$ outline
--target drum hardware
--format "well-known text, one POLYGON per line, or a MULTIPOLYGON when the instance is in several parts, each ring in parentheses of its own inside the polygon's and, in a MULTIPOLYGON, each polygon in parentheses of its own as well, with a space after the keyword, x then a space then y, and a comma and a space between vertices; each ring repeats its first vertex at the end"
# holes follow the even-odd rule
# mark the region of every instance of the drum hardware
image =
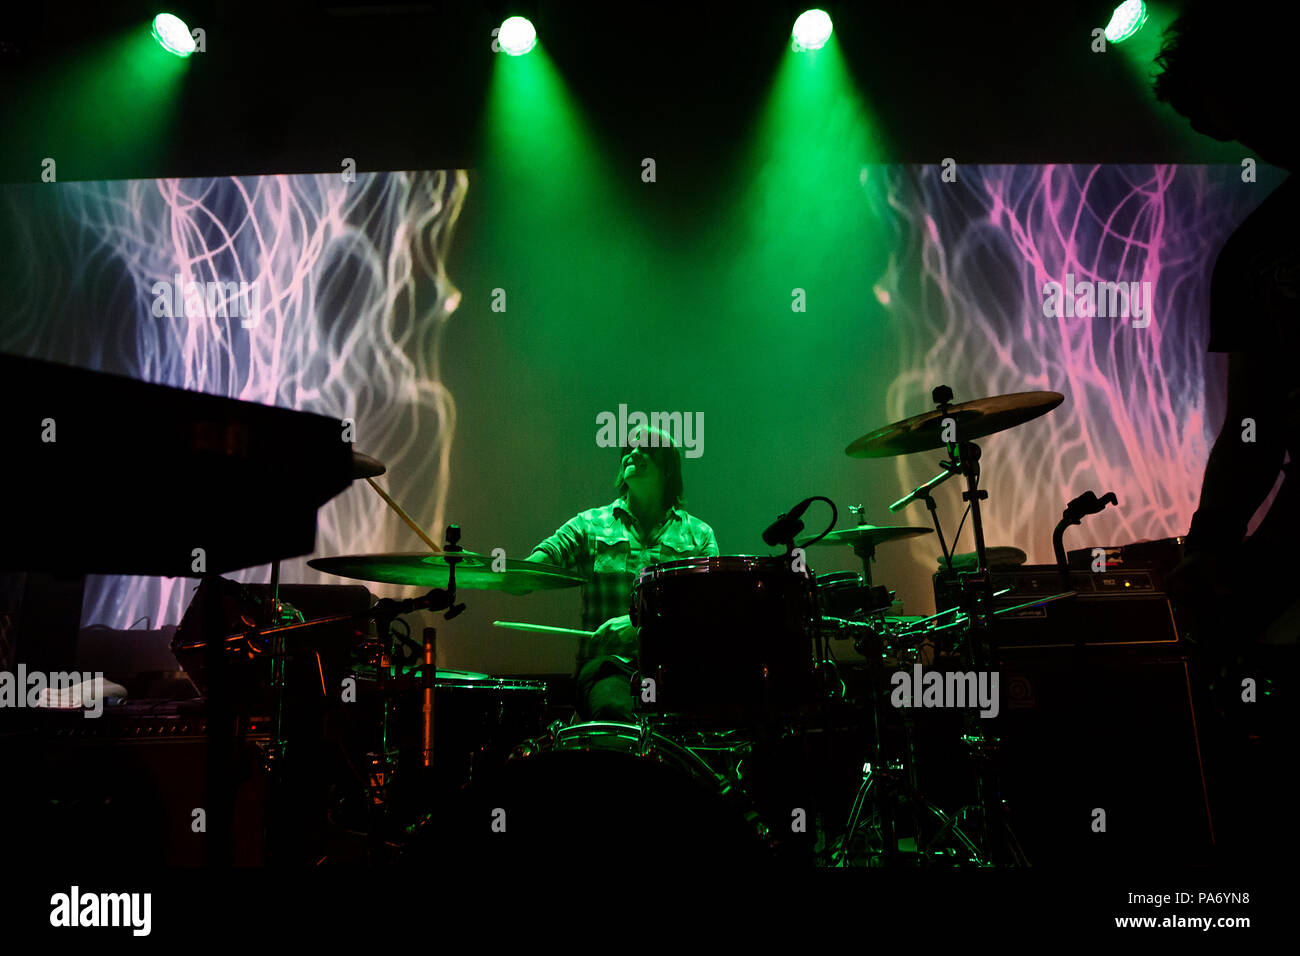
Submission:
MULTIPOLYGON (((655 692, 634 723, 553 725, 547 734, 519 746, 504 765, 517 781, 541 782, 543 804, 608 761, 633 784, 652 765, 669 773, 663 794, 688 783, 744 805, 746 825, 768 846, 775 845, 759 814, 780 813, 786 797, 810 795, 809 824, 832 804, 839 819, 840 797, 821 799, 830 789, 787 787, 780 778, 796 766, 820 773, 819 755, 835 748, 846 690, 830 641, 850 638, 868 661, 874 679, 900 663, 921 661, 937 639, 956 652, 952 660, 981 670, 996 666, 989 554, 983 538, 978 438, 1042 415, 1063 400, 1054 393, 1024 393, 953 405, 951 391, 942 386, 933 392, 937 410, 871 433, 847 449, 856 458, 947 448, 943 471, 892 507, 925 499, 934 527, 879 527, 865 524, 863 506, 854 507, 857 527, 833 531, 796 543, 804 510, 820 497, 804 499, 767 530, 786 553, 765 558, 739 556, 691 559, 649 566, 636 577, 630 614, 642 633, 642 674, 654 680, 655 692), (937 532, 945 568, 956 568, 929 492, 954 475, 962 475, 976 542, 974 570, 959 577, 958 607, 924 619, 887 618, 894 594, 871 581, 876 548, 882 543, 937 532), (795 548, 848 544, 862 563, 862 571, 815 576, 795 562, 795 548), (947 421, 956 422, 961 441, 945 441, 947 421), (782 739, 790 742, 783 753, 764 749, 782 739)), ((361 760, 372 859, 439 829, 424 794, 424 780, 447 775, 443 730, 456 724, 437 701, 447 685, 436 668, 436 634, 431 627, 417 644, 392 626, 399 615, 420 609, 459 614, 456 587, 521 593, 579 585, 579 576, 537 562, 506 562, 459 548, 459 528, 449 527, 447 547, 441 549, 371 480, 371 485, 429 547, 429 552, 320 558, 310 566, 348 577, 433 588, 422 599, 377 602, 364 617, 376 621, 378 636, 357 649, 372 662, 376 719, 365 726, 372 741, 361 760)), ((865 829, 872 858, 891 865, 907 856, 898 842, 910 820, 918 860, 965 860, 979 865, 1024 859, 995 807, 997 740, 969 713, 960 739, 978 780, 974 804, 951 816, 920 793, 917 781, 917 727, 913 714, 903 711, 899 753, 885 753, 881 728, 888 706, 873 679, 870 705, 857 712, 875 745, 862 771, 845 830, 827 851, 840 866, 850 863, 865 829)), ((272 762, 285 754, 283 715, 292 625, 253 632, 269 644, 277 720, 272 762)), ((592 632, 515 622, 493 622, 500 628, 587 638, 592 632)), ((488 784, 471 757, 466 777, 472 790, 488 784)), ((525 804, 511 802, 512 828, 525 804)), ((273 604, 277 599, 278 567, 272 569, 273 604)))
POLYGON ((643 719, 632 723, 604 721, 552 725, 548 732, 517 747, 499 773, 484 778, 465 791, 468 820, 475 821, 446 836, 466 841, 455 848, 479 862, 496 854, 520 854, 519 863, 533 860, 538 852, 571 853, 584 838, 599 839, 612 829, 645 866, 662 865, 698 857, 728 864, 769 859, 769 831, 737 782, 643 719), (507 823, 504 833, 488 836, 489 809, 506 807, 507 823), (606 793, 619 795, 618 799, 600 799, 606 793))
MULTIPOLYGON (((451 753, 437 757, 440 736, 435 719, 440 691, 448 707, 469 708, 469 713, 454 713, 475 725, 474 734, 488 734, 489 717, 474 721, 475 708, 496 694, 497 722, 521 715, 505 712, 507 694, 514 691, 545 704, 545 685, 538 682, 481 680, 482 694, 469 690, 481 684, 446 677, 436 669, 436 633, 427 627, 424 642, 415 642, 390 627, 398 616, 417 610, 445 611, 448 621, 463 611, 466 605, 454 602, 457 588, 497 590, 517 594, 577 586, 583 579, 562 569, 539 562, 508 560, 503 570, 497 558, 465 551, 460 544, 460 528, 448 526, 445 546, 439 549, 380 487, 371 486, 430 547, 430 552, 326 557, 307 562, 312 568, 350 578, 433 588, 425 597, 401 601, 381 599, 368 612, 377 624, 376 638, 357 647, 357 657, 373 664, 373 683, 380 710, 376 718, 376 747, 366 752, 367 824, 372 859, 419 836, 436 819, 432 812, 410 813, 409 801, 426 802, 429 788, 454 778, 459 786, 473 782, 474 754, 460 752, 470 743, 457 737, 451 753), (401 755, 412 743, 407 736, 395 741, 393 721, 396 697, 412 690, 419 694, 415 765, 401 755), (413 679, 400 671, 413 672, 416 661, 424 665, 413 679), (399 815, 411 820, 402 827, 399 815)), ((470 726, 450 728, 455 734, 472 736, 470 726)), ((400 716, 405 727, 412 715, 409 707, 400 716)), ((488 748, 486 739, 475 738, 474 747, 488 748)), ((519 629, 536 630, 543 626, 519 625, 519 629)))
POLYGON ((880 428, 857 439, 845 449, 846 456, 858 458, 876 458, 897 456, 942 449, 950 444, 945 438, 947 426, 944 420, 951 419, 964 441, 973 441, 1022 424, 1053 410, 1064 401, 1064 395, 1055 392, 1041 391, 1014 393, 978 399, 955 405, 950 404, 954 393, 946 386, 939 386, 931 392, 937 409, 880 428))
MULTIPOLYGON (((878 545, 931 533, 929 528, 902 526, 874 526, 865 522, 865 508, 860 504, 849 508, 858 518, 858 525, 853 528, 830 532, 821 538, 806 542, 804 546, 839 544, 850 544, 862 563, 863 572, 834 572, 816 576, 819 619, 818 637, 840 638, 876 632, 872 628, 883 626, 885 612, 893 605, 894 591, 872 584, 872 567, 878 545)), ((823 644, 821 670, 826 699, 829 703, 843 700, 846 688, 839 676, 829 644, 823 644)))
MULTIPOLYGON (((269 783, 272 805, 283 783, 283 765, 288 745, 285 735, 285 716, 287 687, 286 666, 287 647, 285 631, 277 626, 291 622, 301 624, 305 623, 304 617, 280 601, 279 596, 281 561, 277 559, 270 564, 270 597, 262 623, 268 629, 262 633, 270 636, 271 686, 274 710, 274 733, 271 741, 264 746, 265 768, 269 774, 269 783)), ((378 460, 354 450, 352 454, 351 478, 363 478, 378 490, 372 479, 385 473, 387 467, 378 460)), ((268 857, 273 855, 268 844, 268 857)))
MULTIPOLYGON (((952 571, 952 557, 942 531, 932 490, 950 478, 961 474, 967 487, 961 496, 967 505, 975 541, 975 570, 957 575, 958 607, 934 616, 926 623, 955 615, 952 624, 920 628, 928 635, 949 627, 961 627, 960 662, 979 672, 997 667, 998 654, 992 628, 994 613, 992 587, 981 506, 989 494, 980 488, 980 449, 974 440, 1023 423, 1056 408, 1065 397, 1055 392, 1030 392, 992 397, 954 405, 952 389, 942 384, 931 391, 936 409, 884 427, 859 438, 845 449, 850 457, 876 458, 946 448, 948 455, 940 473, 891 506, 895 511, 916 500, 924 500, 939 538, 945 567, 952 571)), ((892 807, 899 798, 913 809, 919 848, 925 854, 939 841, 954 838, 971 861, 979 865, 1026 862, 1002 810, 994 765, 996 739, 987 734, 970 708, 963 713, 964 741, 971 756, 975 788, 973 836, 968 836, 952 817, 927 802, 916 790, 915 742, 912 715, 903 713, 906 781, 893 772, 899 761, 884 760, 885 775, 864 762, 863 782, 854 801, 838 859, 847 863, 863 808, 869 799, 876 805, 885 862, 893 862, 897 854, 892 807), (924 816, 939 822, 939 830, 922 846, 919 839, 924 816)), ((878 765, 880 761, 882 706, 877 680, 873 679, 871 704, 878 765)), ((867 655, 871 669, 880 672, 879 656, 867 655)))
MULTIPOLYGON (((979 488, 981 451, 973 441, 949 443, 950 462, 966 479, 967 488, 962 497, 968 504, 977 556, 977 571, 958 576, 959 605, 965 614, 968 627, 961 661, 977 672, 996 668, 996 649, 992 633, 993 599, 984 535, 981 504, 989 493, 979 488)), ((1024 862, 1015 859, 1018 845, 1002 813, 991 755, 996 748, 985 737, 977 716, 967 711, 963 716, 967 737, 981 745, 970 747, 976 788, 975 799, 978 814, 973 845, 961 828, 944 824, 939 833, 950 832, 964 847, 979 846, 975 861, 983 866, 1001 862, 1024 862)), ((934 396, 942 412, 947 413, 951 392, 941 385, 934 396)), ((909 785, 916 778, 913 766, 909 785)), ((951 554, 945 557, 951 567, 951 554)))
POLYGON ((850 512, 858 515, 859 523, 856 527, 829 532, 819 538, 808 540, 800 543, 798 547, 805 548, 817 545, 824 545, 849 544, 863 563, 863 574, 867 587, 872 586, 872 563, 875 557, 875 551, 878 545, 931 533, 930 528, 905 526, 876 526, 864 522, 863 505, 850 506, 850 512))
POLYGON ((825 621, 841 620, 848 621, 874 620, 893 606, 894 592, 882 586, 870 586, 865 575, 856 571, 844 572, 830 572, 816 575, 815 579, 821 619, 825 621))
MULTIPOLYGON (((434 588, 421 597, 400 600, 388 598, 379 599, 369 612, 376 624, 377 634, 370 650, 379 652, 376 673, 381 709, 378 750, 369 753, 370 771, 368 780, 370 820, 369 832, 372 863, 381 859, 384 835, 390 830, 389 807, 389 791, 397 770, 397 750, 390 743, 390 719, 394 693, 389 682, 397 676, 393 656, 396 651, 396 638, 392 636, 392 623, 399 616, 419 610, 443 611, 445 621, 453 619, 465 610, 465 604, 456 602, 456 572, 459 561, 461 532, 458 525, 447 526, 441 559, 447 570, 446 588, 434 588)), ((434 759, 432 733, 433 692, 428 673, 435 659, 436 631, 431 627, 425 629, 422 649, 427 662, 423 688, 422 755, 421 766, 426 773, 432 768, 434 759)))
MULTIPOLYGON (((946 813, 921 793, 917 781, 917 756, 914 719, 908 710, 901 711, 904 753, 902 757, 888 755, 884 744, 883 729, 886 710, 881 689, 885 679, 885 648, 901 639, 879 625, 859 623, 853 628, 855 648, 867 659, 871 690, 868 708, 871 719, 872 752, 877 758, 863 763, 861 783, 852 804, 839 845, 831 851, 831 865, 848 866, 853 858, 853 845, 862 826, 862 813, 869 801, 876 811, 867 823, 878 837, 880 866, 894 866, 903 862, 898 837, 898 811, 904 807, 910 816, 918 861, 927 862, 932 859, 933 848, 951 837, 960 847, 966 861, 980 865, 984 862, 977 846, 957 823, 957 818, 946 813), (926 820, 938 825, 923 844, 926 820)), ((957 854, 957 847, 948 846, 949 858, 957 854)))
MULTIPOLYGON (((278 598, 279 566, 272 567, 271 590, 273 598, 262 618, 273 626, 254 627, 221 641, 223 655, 252 660, 266 653, 271 668, 271 704, 274 709, 274 738, 262 747, 266 769, 271 773, 268 783, 273 810, 268 821, 268 831, 279 831, 290 808, 283 805, 284 784, 291 744, 287 728, 289 680, 286 664, 292 647, 310 648, 313 629, 346 621, 358 625, 374 620, 378 636, 357 646, 357 652, 377 663, 375 673, 381 701, 377 747, 365 753, 363 777, 367 788, 373 860, 391 824, 387 817, 392 786, 398 769, 396 752, 389 742, 389 703, 394 691, 388 684, 396 682, 397 657, 402 645, 409 645, 427 660, 436 660, 435 630, 427 627, 423 644, 412 642, 391 628, 397 617, 419 610, 442 611, 448 621, 463 612, 466 605, 456 602, 457 565, 460 561, 460 529, 452 524, 446 531, 447 545, 437 557, 438 569, 434 576, 447 586, 433 588, 420 597, 403 600, 381 599, 365 611, 332 615, 308 621, 278 598)), ((421 734, 421 766, 430 773, 434 767, 433 686, 426 688, 425 724, 421 734)), ((173 645, 179 657, 193 648, 173 645)), ((268 857, 272 857, 271 837, 268 833, 268 857)), ((206 656, 211 657, 213 649, 210 645, 206 656)))
MULTIPOLYGON (((268 776, 268 813, 266 829, 266 853, 268 862, 276 862, 279 858, 277 837, 282 831, 283 815, 288 809, 285 805, 285 765, 288 743, 286 739, 285 714, 287 704, 286 665, 287 648, 284 633, 276 631, 270 638, 271 690, 274 710, 273 731, 270 741, 263 745, 263 763, 268 776)), ((271 564, 270 593, 264 624, 273 626, 282 622, 282 605, 279 599, 281 561, 277 560, 271 564)), ((293 614, 291 619, 300 622, 304 619, 301 614, 293 614)))

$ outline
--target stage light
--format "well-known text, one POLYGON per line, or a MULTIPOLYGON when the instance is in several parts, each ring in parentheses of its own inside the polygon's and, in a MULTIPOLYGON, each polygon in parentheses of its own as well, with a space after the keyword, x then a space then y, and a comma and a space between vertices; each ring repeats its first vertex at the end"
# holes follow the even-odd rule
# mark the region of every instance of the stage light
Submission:
POLYGON ((179 57, 188 57, 195 51, 196 45, 188 27, 179 17, 166 13, 161 13, 155 17, 152 23, 152 35, 162 48, 179 57))
POLYGON ((1109 42, 1118 43, 1130 38, 1140 30, 1147 20, 1147 8, 1143 0, 1127 0, 1114 9, 1111 19, 1104 32, 1106 38, 1109 42))
POLYGON ((798 52, 818 50, 825 45, 832 33, 832 20, 824 10, 813 9, 804 12, 796 19, 792 32, 792 49, 798 52))
POLYGON ((536 44, 537 38, 534 26, 525 17, 513 16, 504 21, 499 30, 498 39, 501 49, 510 56, 521 56, 532 50, 536 44))

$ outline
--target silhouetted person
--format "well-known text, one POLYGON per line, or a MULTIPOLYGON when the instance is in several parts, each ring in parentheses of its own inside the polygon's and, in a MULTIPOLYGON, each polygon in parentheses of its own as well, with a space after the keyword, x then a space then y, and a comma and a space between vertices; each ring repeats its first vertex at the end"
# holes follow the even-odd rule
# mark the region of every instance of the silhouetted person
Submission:
MULTIPOLYGON (((1293 792, 1278 768, 1294 759, 1296 642, 1300 624, 1295 554, 1300 530, 1300 478, 1295 474, 1300 422, 1300 196, 1291 175, 1230 236, 1216 260, 1211 286, 1209 351, 1227 353, 1228 382, 1225 419, 1206 466, 1199 505, 1189 529, 1184 560, 1168 578, 1169 591, 1192 616, 1191 636, 1204 650, 1221 722, 1208 729, 1212 784, 1221 802, 1218 823, 1236 852, 1279 851, 1278 838, 1294 841, 1293 792), (1286 478, 1256 533, 1247 537, 1247 526, 1285 469, 1286 478), (1245 677, 1257 680, 1258 703, 1243 702, 1245 677)), ((1155 95, 1186 117, 1197 132, 1248 147, 1244 155, 1293 172, 1297 159, 1296 76, 1290 3, 1230 4, 1192 1, 1169 29, 1156 63, 1164 69, 1155 81, 1155 95)))

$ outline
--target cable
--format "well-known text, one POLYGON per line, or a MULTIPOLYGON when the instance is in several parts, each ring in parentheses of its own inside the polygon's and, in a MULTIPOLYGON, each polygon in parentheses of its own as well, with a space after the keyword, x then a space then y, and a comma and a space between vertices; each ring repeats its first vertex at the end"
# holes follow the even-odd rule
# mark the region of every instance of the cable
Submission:
POLYGON ((956 534, 953 539, 951 549, 951 553, 956 554, 956 548, 966 519, 970 513, 970 505, 968 504, 958 526, 956 534))
POLYGON ((809 502, 820 500, 826 502, 830 507, 832 511, 831 521, 827 528, 818 536, 805 542, 800 545, 801 548, 806 548, 818 542, 827 536, 834 528, 838 520, 838 509, 832 500, 824 496, 819 495, 810 497, 809 502))

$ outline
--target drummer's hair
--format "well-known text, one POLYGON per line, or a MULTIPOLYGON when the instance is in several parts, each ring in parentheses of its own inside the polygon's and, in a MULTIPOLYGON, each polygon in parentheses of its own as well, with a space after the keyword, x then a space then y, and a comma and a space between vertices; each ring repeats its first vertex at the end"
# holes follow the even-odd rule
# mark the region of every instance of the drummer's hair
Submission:
POLYGON ((621 463, 622 459, 632 447, 637 447, 657 464, 664 476, 664 506, 682 506, 685 500, 680 451, 663 432, 657 429, 638 428, 632 434, 648 431, 653 432, 658 438, 657 442, 648 444, 633 442, 630 435, 628 444, 619 449, 620 466, 616 472, 616 485, 619 496, 625 496, 628 492, 627 483, 621 480, 622 470, 621 463))

